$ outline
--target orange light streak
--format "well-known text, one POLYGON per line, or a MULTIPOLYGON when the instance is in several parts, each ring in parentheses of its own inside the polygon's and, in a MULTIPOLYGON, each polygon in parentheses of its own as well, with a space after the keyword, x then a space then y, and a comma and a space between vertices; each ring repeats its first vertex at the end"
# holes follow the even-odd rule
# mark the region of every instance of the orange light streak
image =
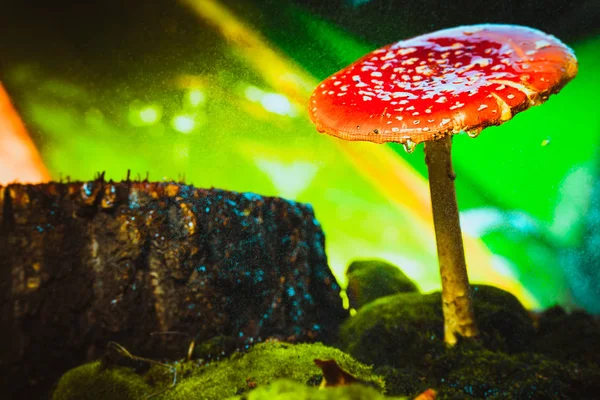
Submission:
POLYGON ((0 83, 0 185, 4 185, 12 182, 29 183, 38 183, 45 182, 50 180, 50 176, 43 162, 20 117, 14 108, 4 87, 0 83))

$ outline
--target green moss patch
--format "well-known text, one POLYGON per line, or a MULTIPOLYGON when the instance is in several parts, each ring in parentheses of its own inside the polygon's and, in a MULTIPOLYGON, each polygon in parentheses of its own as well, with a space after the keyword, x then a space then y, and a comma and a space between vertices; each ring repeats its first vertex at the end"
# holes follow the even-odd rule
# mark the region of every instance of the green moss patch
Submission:
POLYGON ((107 368, 100 362, 92 362, 73 369, 67 372, 60 380, 53 394, 53 400, 76 399, 112 399, 116 400, 133 399, 140 399, 150 392, 147 384, 141 376, 135 373, 132 369, 119 367, 115 368, 107 368))
POLYGON ((478 340, 463 340, 450 349, 443 343, 443 319, 440 292, 423 295, 416 293, 402 293, 381 298, 362 307, 355 316, 346 321, 341 329, 342 348, 360 361, 375 365, 375 372, 385 377, 388 394, 415 396, 429 388, 437 390, 439 399, 539 399, 596 398, 600 390, 600 369, 596 361, 600 350, 597 338, 600 332, 596 319, 584 313, 567 314, 558 310, 550 310, 539 317, 537 331, 531 315, 514 296, 498 288, 482 285, 473 285, 473 296, 476 318, 482 334, 478 340))
MULTIPOLYGON (((441 353, 446 349, 443 340, 443 319, 441 294, 436 292, 424 295, 417 293, 402 293, 381 298, 370 303, 359 310, 355 316, 349 319, 342 325, 340 337, 343 349, 360 361, 380 366, 387 365, 402 368, 409 364, 417 365, 428 355, 441 353)), ((484 285, 474 285, 473 293, 475 313, 481 332, 481 340, 488 349, 514 353, 525 350, 530 344, 535 334, 533 323, 528 313, 513 295, 497 288, 484 285)))
MULTIPOLYGON (((289 380, 277 380, 267 386, 260 387, 244 395, 233 398, 230 400, 377 400, 392 399, 383 395, 373 388, 358 384, 322 389, 301 384, 297 382, 289 380)), ((398 397, 397 400, 405 400, 405 397, 398 397)))
POLYGON ((476 342, 465 342, 442 353, 425 358, 418 370, 409 367, 401 368, 382 367, 375 370, 385 376, 390 394, 398 393, 415 395, 430 387, 436 388, 440 399, 588 399, 596 398, 600 390, 600 369, 596 367, 586 367, 573 363, 560 362, 538 354, 524 353, 513 355, 488 350, 476 342))
POLYGON ((144 376, 133 373, 131 369, 122 367, 104 367, 98 362, 85 365, 69 371, 59 382, 53 396, 53 400, 84 399, 112 399, 116 400, 139 399, 154 393, 159 393, 153 399, 167 400, 174 399, 223 399, 244 393, 256 387, 268 384, 278 379, 284 378, 306 385, 319 385, 322 379, 322 372, 314 363, 313 359, 333 359, 346 371, 350 373, 366 384, 383 392, 384 386, 382 378, 372 373, 371 368, 356 361, 340 350, 319 344, 301 344, 295 345, 284 343, 272 342, 255 345, 248 353, 237 353, 225 360, 194 368, 193 363, 185 363, 178 366, 179 376, 177 385, 173 388, 169 388, 173 374, 164 367, 154 366, 144 376))
POLYGON ((351 308, 358 309, 378 298, 399 293, 414 292, 419 291, 416 285, 397 267, 384 261, 378 260, 359 260, 351 263, 346 272, 348 282, 347 293, 351 308))

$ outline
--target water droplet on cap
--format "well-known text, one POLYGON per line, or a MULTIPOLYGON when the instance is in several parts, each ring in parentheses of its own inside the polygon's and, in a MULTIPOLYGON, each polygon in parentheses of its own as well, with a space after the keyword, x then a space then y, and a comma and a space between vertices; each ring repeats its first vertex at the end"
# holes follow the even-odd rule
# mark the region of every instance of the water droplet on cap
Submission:
POLYGON ((481 132, 481 129, 478 129, 469 131, 466 132, 470 138, 474 138, 478 137, 481 132))
POLYGON ((404 148, 404 150, 408 153, 412 153, 415 149, 417 144, 409 139, 407 139, 405 143, 402 144, 404 148))

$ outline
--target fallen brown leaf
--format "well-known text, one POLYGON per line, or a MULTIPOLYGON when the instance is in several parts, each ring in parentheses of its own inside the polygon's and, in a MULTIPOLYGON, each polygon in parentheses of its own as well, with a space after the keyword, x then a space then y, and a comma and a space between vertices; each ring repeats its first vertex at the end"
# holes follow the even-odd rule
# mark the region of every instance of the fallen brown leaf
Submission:
POLYGON ((315 364, 323 371, 323 380, 320 387, 328 387, 341 386, 348 385, 353 383, 358 382, 358 379, 349 373, 344 370, 339 366, 335 360, 328 360, 314 359, 315 364))

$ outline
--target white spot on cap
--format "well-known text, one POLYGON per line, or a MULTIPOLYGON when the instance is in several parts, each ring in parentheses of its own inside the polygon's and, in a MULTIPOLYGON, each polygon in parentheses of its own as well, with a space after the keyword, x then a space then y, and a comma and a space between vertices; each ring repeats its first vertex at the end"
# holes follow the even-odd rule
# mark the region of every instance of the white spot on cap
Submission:
POLYGON ((416 51, 417 51, 417 49, 413 47, 409 47, 411 48, 402 48, 398 50, 396 54, 402 56, 410 54, 416 51))
POLYGON ((378 71, 374 71, 376 72, 372 72, 371 75, 373 77, 382 77, 382 73, 378 71))
POLYGON ((485 104, 481 104, 477 110, 477 111, 481 111, 489 107, 485 104))
POLYGON ((444 103, 448 101, 446 97, 444 96, 442 96, 435 101, 437 103, 444 103))
POLYGON ((442 125, 442 126, 447 124, 452 120, 450 119, 444 119, 446 118, 442 119, 440 125, 442 125))
POLYGON ((416 99, 419 97, 409 92, 394 92, 390 95, 395 98, 401 98, 416 99))
POLYGON ((474 64, 477 64, 482 67, 486 67, 491 64, 492 60, 488 58, 480 58, 476 60, 475 59, 474 64))
POLYGON ((548 47, 551 45, 548 41, 544 40, 539 40, 535 42, 536 49, 541 49, 547 47, 548 47))
POLYGON ((386 56, 381 57, 381 60, 384 61, 391 59, 393 59, 395 56, 394 52, 390 51, 389 51, 384 55, 386 56))
POLYGON ((427 75, 431 75, 433 74, 433 70, 427 65, 421 65, 417 67, 416 66, 415 71, 419 74, 427 75))

